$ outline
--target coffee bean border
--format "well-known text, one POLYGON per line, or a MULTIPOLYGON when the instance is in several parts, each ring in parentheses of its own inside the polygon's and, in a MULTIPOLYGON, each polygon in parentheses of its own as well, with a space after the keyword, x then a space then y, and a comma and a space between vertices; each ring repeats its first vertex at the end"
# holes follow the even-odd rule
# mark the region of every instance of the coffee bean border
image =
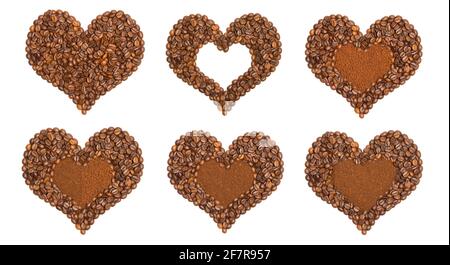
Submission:
POLYGON ((235 139, 227 151, 223 150, 221 143, 214 137, 202 131, 194 131, 180 137, 172 148, 169 155, 168 166, 168 174, 171 183, 182 196, 199 207, 211 216, 224 233, 234 224, 237 218, 265 199, 274 191, 281 181, 283 170, 283 166, 282 155, 278 147, 269 137, 261 133, 248 133, 235 139), (219 204, 212 196, 208 195, 196 181, 196 176, 199 166, 210 159, 214 159, 225 167, 229 167, 234 161, 241 160, 246 161, 254 170, 256 175, 253 186, 246 192, 232 202, 226 207, 219 204))
POLYGON ((348 17, 340 15, 333 15, 325 17, 315 24, 308 37, 306 47, 306 59, 308 66, 317 78, 347 99, 356 112, 361 118, 368 113, 375 103, 404 83, 413 75, 418 68, 421 61, 422 52, 422 48, 419 35, 412 25, 405 19, 399 16, 386 16, 372 24, 364 36, 360 31, 359 27, 352 21, 348 17), (342 46, 349 43, 354 44, 356 48, 366 49, 375 44, 381 44, 390 48, 394 58, 390 71, 372 85, 370 89, 362 93, 353 88, 351 83, 344 79, 334 65, 336 51, 342 46))
POLYGON ((250 13, 242 16, 230 24, 225 33, 221 32, 217 24, 206 16, 198 14, 186 16, 175 24, 168 37, 166 54, 169 66, 180 79, 197 89, 219 105, 220 109, 224 115, 230 110, 234 102, 254 88, 268 77, 276 68, 281 58, 281 47, 280 36, 272 22, 259 14, 250 13), (250 51, 252 63, 249 69, 230 84, 225 91, 217 82, 200 71, 196 64, 197 55, 201 47, 208 43, 213 43, 222 51, 226 52, 232 44, 238 43, 247 47, 250 51))
POLYGON ((348 216, 362 233, 365 234, 371 229, 377 219, 403 200, 414 190, 419 183, 422 172, 422 165, 421 154, 415 144, 407 135, 403 134, 399 131, 388 131, 376 136, 362 152, 359 147, 358 143, 344 133, 338 132, 327 132, 317 139, 309 150, 306 159, 305 167, 306 179, 309 185, 316 194, 319 197, 348 216), (357 164, 363 164, 370 160, 375 160, 382 158, 386 159, 392 162, 397 171, 394 184, 390 190, 378 199, 377 203, 370 210, 366 211, 361 210, 350 202, 338 191, 334 187, 331 182, 332 171, 334 166, 341 160, 352 160, 357 164))
POLYGON ((138 67, 143 59, 144 49, 143 35, 136 21, 122 11, 111 10, 96 17, 84 32, 80 22, 66 11, 56 10, 49 10, 35 20, 30 29, 26 43, 26 56, 29 63, 38 75, 49 82, 69 96, 83 114, 86 114, 100 97, 127 79, 138 67))
POLYGON ((143 163, 142 152, 134 138, 120 128, 114 128, 110 127, 94 134, 82 149, 74 138, 64 130, 56 128, 43 130, 32 138, 27 146, 24 154, 22 171, 25 181, 34 194, 67 215, 75 225, 78 230, 83 234, 87 231, 98 217, 126 197, 137 185, 143 172, 143 163), (84 207, 81 207, 68 196, 62 193, 53 181, 53 169, 59 161, 70 157, 80 164, 87 164, 91 159, 99 158, 109 162, 113 168, 115 175, 109 187, 84 207))

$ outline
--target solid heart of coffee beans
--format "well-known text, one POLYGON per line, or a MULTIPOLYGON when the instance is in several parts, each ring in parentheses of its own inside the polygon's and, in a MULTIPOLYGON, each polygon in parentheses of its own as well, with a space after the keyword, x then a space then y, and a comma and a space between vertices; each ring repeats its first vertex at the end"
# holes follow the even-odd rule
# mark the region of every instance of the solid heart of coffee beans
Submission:
POLYGON ((361 118, 368 113, 374 104, 396 88, 405 83, 418 69, 422 54, 422 48, 418 34, 412 25, 406 20, 399 16, 389 16, 376 21, 367 31, 365 35, 361 33, 359 27, 345 16, 333 15, 324 18, 317 23, 310 32, 306 46, 306 62, 316 77, 346 98, 361 118))
POLYGON ((221 32, 218 25, 206 16, 197 14, 186 16, 177 23, 170 32, 167 44, 167 59, 170 67, 178 77, 207 96, 217 104, 224 115, 229 111, 236 101, 267 78, 276 68, 281 57, 281 47, 280 36, 270 20, 258 14, 248 14, 236 19, 227 29, 225 33, 221 32), (225 90, 213 79, 205 75, 196 65, 197 55, 202 46, 209 43, 214 43, 220 51, 227 52, 231 45, 238 43, 247 47, 250 51, 252 63, 248 70, 232 82, 225 90))
POLYGON ((137 186, 143 171, 143 160, 139 146, 132 136, 118 128, 110 128, 102 130, 89 139, 83 150, 72 136, 61 129, 54 128, 41 131, 32 138, 26 148, 23 160, 23 173, 26 183, 35 194, 68 216, 83 235, 98 217, 123 199, 137 186))
POLYGON ((362 152, 359 145, 344 133, 336 132, 328 132, 314 142, 308 152, 305 171, 308 184, 319 197, 348 216, 363 234, 370 230, 377 219, 403 200, 414 190, 419 183, 422 171, 421 155, 416 145, 404 134, 398 131, 389 131, 376 136, 362 152))
POLYGON ((143 35, 135 21, 128 15, 121 11, 110 11, 98 16, 91 23, 86 31, 81 28, 81 24, 67 12, 59 10, 49 10, 39 17, 30 28, 26 45, 26 50, 28 61, 38 75, 60 89, 69 96, 83 114, 86 114, 100 97, 128 78, 140 65, 144 52, 144 44, 143 35))
POLYGON ((237 138, 225 152, 221 144, 215 137, 200 131, 195 131, 186 134, 177 140, 170 153, 168 163, 168 174, 171 183, 182 196, 195 204, 211 216, 224 233, 234 224, 236 219, 266 198, 274 191, 281 181, 283 170, 282 156, 278 147, 269 137, 261 133, 248 133, 237 138))

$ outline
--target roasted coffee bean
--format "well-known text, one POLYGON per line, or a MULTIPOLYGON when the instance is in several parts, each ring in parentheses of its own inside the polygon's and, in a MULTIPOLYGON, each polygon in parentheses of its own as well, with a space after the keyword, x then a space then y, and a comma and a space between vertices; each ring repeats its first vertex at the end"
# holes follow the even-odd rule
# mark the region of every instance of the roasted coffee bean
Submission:
POLYGON ((215 22, 204 15, 189 15, 178 21, 169 34, 166 53, 169 66, 179 78, 200 91, 213 100, 224 115, 230 110, 236 101, 267 78, 277 68, 281 55, 281 47, 280 36, 270 20, 258 14, 251 13, 238 18, 230 24, 225 33, 221 32, 215 22), (248 70, 232 82, 225 90, 211 78, 205 75, 196 65, 197 53, 207 43, 214 43, 222 51, 227 52, 230 46, 237 43, 246 46, 250 51, 252 63, 248 70))
POLYGON ((68 95, 84 115, 94 105, 96 100, 125 80, 138 68, 143 57, 144 49, 143 35, 139 27, 133 19, 122 11, 108 11, 94 19, 85 32, 81 27, 79 22, 67 12, 59 10, 49 10, 39 17, 30 28, 26 44, 26 52, 29 63, 40 76, 68 95))

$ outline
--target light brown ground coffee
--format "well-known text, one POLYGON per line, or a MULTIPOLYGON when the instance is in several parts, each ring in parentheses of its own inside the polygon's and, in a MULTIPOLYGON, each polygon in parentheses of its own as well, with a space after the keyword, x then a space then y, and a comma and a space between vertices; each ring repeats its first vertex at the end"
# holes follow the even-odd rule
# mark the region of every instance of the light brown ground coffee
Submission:
POLYGON ((386 159, 378 159, 380 160, 369 161, 364 164, 356 164, 350 160, 344 160, 337 162, 333 169, 331 179, 336 190, 343 194, 348 200, 354 203, 354 205, 364 211, 370 210, 370 208, 374 206, 379 198, 388 191, 394 183, 397 172, 392 162, 386 159))
POLYGON ((366 91, 369 89, 381 78, 389 71, 394 60, 392 53, 389 47, 377 44, 372 46, 365 50, 359 49, 352 44, 346 44, 336 50, 335 60, 334 64, 339 73, 351 84, 354 89, 360 92, 366 91))
POLYGON ((256 175, 254 171, 247 162, 240 160, 234 162, 227 167, 218 163, 214 159, 201 163, 197 172, 197 182, 205 191, 218 201, 220 205, 227 206, 236 198, 243 194, 251 188, 255 179, 256 175))
POLYGON ((62 192, 71 197, 79 206, 84 207, 96 197, 100 193, 106 190, 107 188, 112 182, 114 175, 114 170, 112 165, 108 162, 98 158, 93 159, 85 164, 81 165, 77 163, 71 158, 67 158, 56 163, 53 173, 53 178, 54 182, 62 192))

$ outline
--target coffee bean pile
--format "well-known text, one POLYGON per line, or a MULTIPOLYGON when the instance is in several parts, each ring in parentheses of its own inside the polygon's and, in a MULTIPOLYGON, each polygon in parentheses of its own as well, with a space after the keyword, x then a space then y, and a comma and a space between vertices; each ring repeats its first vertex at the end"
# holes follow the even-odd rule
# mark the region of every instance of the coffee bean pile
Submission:
POLYGON ((267 78, 276 68, 281 57, 281 47, 280 36, 272 23, 266 18, 258 14, 251 14, 251 13, 238 18, 232 22, 224 34, 221 32, 218 25, 206 16, 198 14, 186 16, 177 23, 170 32, 167 44, 167 60, 170 67, 178 77, 204 94, 221 106, 222 113, 226 114, 226 107, 231 108, 229 102, 234 102, 244 95, 267 78), (217 46, 219 50, 226 52, 232 44, 238 43, 247 47, 250 51, 252 63, 249 69, 242 75, 233 81, 225 90, 215 81, 200 71, 196 64, 197 55, 201 47, 208 43, 213 43, 217 46))
POLYGON ((347 99, 358 114, 362 117, 367 114, 374 104, 396 88, 405 83, 415 72, 418 68, 421 61, 422 51, 421 40, 413 26, 405 19, 399 16, 389 16, 376 21, 367 31, 365 35, 361 33, 359 27, 345 16, 339 15, 332 15, 324 18, 319 21, 310 32, 306 46, 306 59, 308 66, 312 71, 316 77, 347 99), (390 48, 394 59, 392 63, 391 68, 385 75, 372 85, 370 89, 362 93, 356 89, 354 89, 350 83, 342 77, 334 65, 336 51, 341 47, 349 43, 363 50, 368 49, 371 45, 380 44, 390 48))
POLYGON ((261 133, 249 133, 239 137, 233 141, 227 152, 223 149, 221 143, 214 137, 201 131, 188 133, 177 140, 169 155, 168 166, 168 174, 171 183, 182 196, 193 203, 198 206, 212 217, 222 231, 225 232, 232 226, 237 218, 266 198, 274 191, 279 184, 282 177, 283 169, 282 155, 278 147, 269 137, 261 133), (240 160, 245 161, 254 169, 255 175, 254 185, 246 192, 232 201, 229 205, 225 207, 204 191, 201 186, 197 183, 196 177, 199 166, 212 158, 228 169, 232 163, 240 160))
POLYGON ((80 22, 67 12, 59 10, 49 10, 35 20, 29 31, 26 43, 26 51, 29 62, 37 74, 67 94, 84 114, 94 105, 97 99, 129 77, 139 66, 143 57, 144 49, 143 34, 133 18, 121 11, 110 11, 98 16, 91 23, 85 32, 81 27, 80 22))
POLYGON ((351 138, 344 133, 336 132, 328 132, 314 142, 308 152, 305 171, 308 184, 319 197, 341 211, 348 216, 364 235, 374 224, 377 219, 403 200, 415 189, 419 182, 422 170, 422 164, 421 155, 417 147, 411 139, 406 135, 398 131, 388 131, 376 136, 362 152, 359 148, 359 145, 351 138), (358 164, 363 164, 369 161, 378 159, 385 159, 391 161, 397 170, 395 180, 390 190, 380 197, 372 208, 366 211, 361 210, 350 202, 338 191, 334 187, 331 179, 333 168, 340 160, 351 160, 358 164))
POLYGON ((81 149, 76 140, 62 129, 55 128, 43 130, 32 138, 27 146, 24 154, 22 171, 26 183, 35 194, 68 216, 83 235, 91 226, 97 217, 126 197, 137 186, 143 171, 143 160, 140 148, 132 136, 118 128, 110 128, 102 130, 89 139, 84 149, 81 149), (84 207, 79 206, 68 196, 62 193, 53 180, 53 172, 55 165, 65 158, 72 158, 81 165, 87 164, 91 159, 99 158, 110 163, 115 173, 112 182, 106 190, 98 195, 84 207))

